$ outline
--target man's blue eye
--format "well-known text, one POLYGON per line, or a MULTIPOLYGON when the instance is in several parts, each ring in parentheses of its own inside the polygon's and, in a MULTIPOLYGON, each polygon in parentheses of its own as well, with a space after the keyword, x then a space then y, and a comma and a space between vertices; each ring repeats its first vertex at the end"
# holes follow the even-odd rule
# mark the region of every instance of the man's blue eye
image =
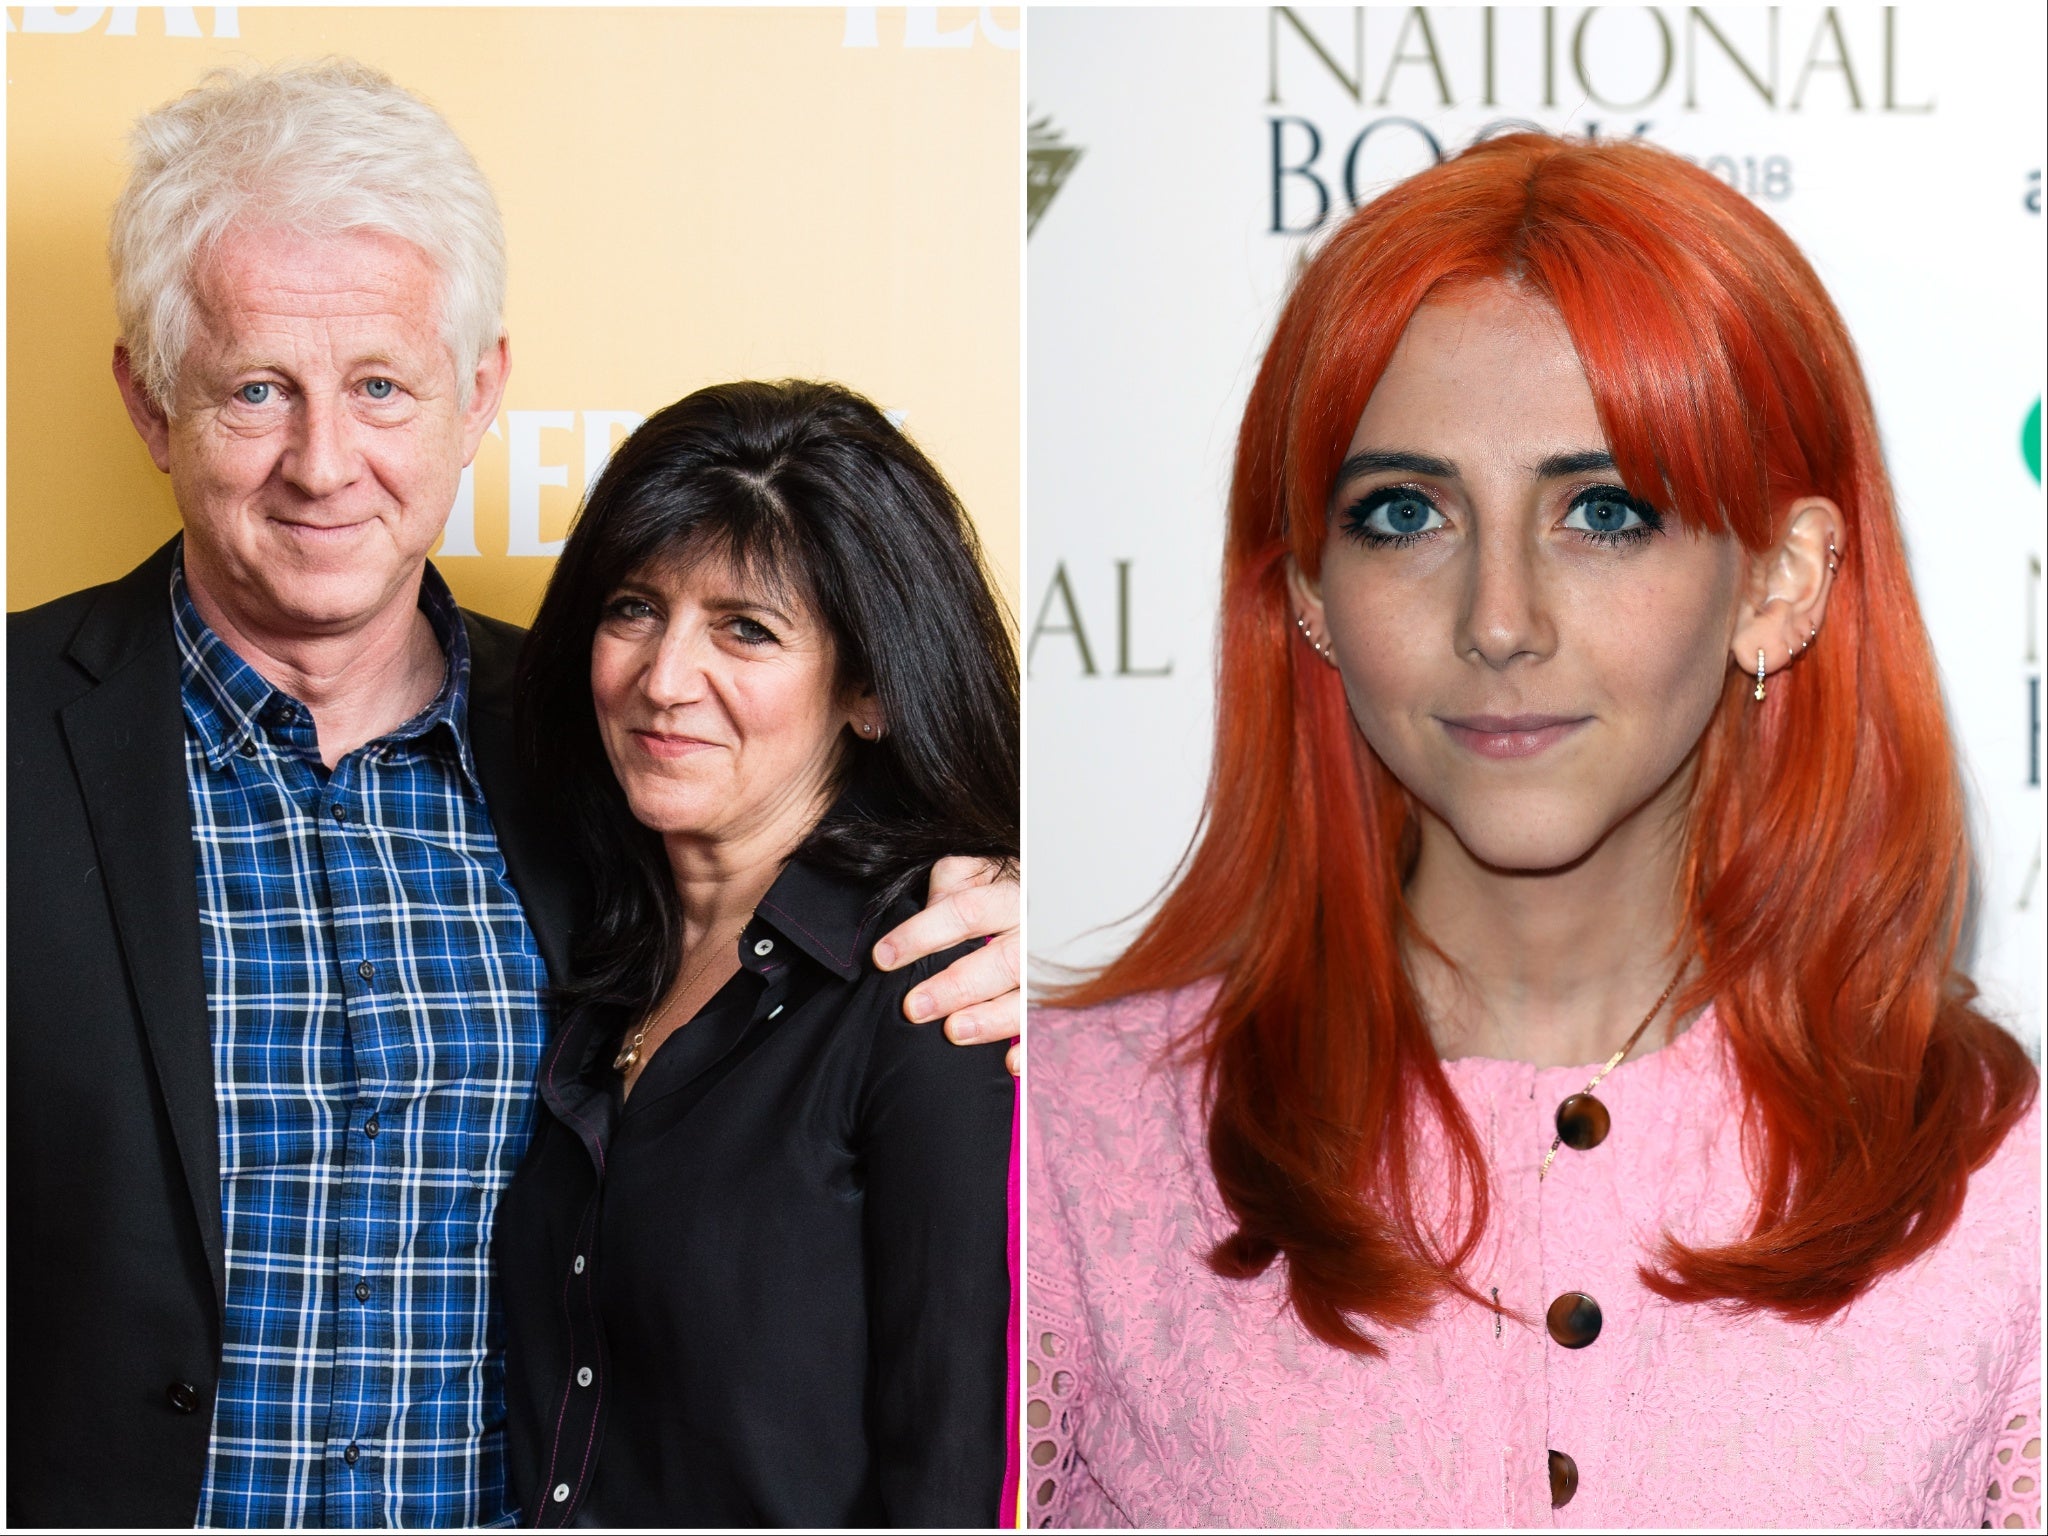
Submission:
POLYGON ((274 386, 266 382, 253 382, 240 387, 236 392, 238 398, 244 403, 251 405, 261 405, 267 403, 274 386))
POLYGON ((367 381, 364 386, 365 391, 371 398, 382 401, 391 397, 396 387, 392 381, 382 378, 374 378, 367 381))

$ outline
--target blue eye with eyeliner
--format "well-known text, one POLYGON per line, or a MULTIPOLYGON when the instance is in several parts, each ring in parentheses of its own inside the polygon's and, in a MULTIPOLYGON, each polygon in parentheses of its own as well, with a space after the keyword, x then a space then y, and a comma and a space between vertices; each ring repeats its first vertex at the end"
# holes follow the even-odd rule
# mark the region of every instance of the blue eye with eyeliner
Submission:
POLYGON ((1661 530, 1662 518, 1649 504, 1614 486, 1594 486, 1581 491, 1574 496, 1561 526, 1586 535, 1591 541, 1610 545, 1638 542, 1661 530))
POLYGON ((1388 486, 1372 491, 1353 503, 1341 516, 1341 531, 1370 545, 1382 547, 1407 545, 1447 525, 1447 521, 1425 494, 1411 486, 1388 486))

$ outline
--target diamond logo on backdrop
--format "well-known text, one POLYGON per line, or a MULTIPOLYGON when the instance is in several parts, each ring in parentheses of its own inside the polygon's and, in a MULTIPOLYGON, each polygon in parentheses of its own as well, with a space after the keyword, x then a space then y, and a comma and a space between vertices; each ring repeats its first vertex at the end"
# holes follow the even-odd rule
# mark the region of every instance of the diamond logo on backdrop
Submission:
POLYGON ((1065 144, 1047 116, 1029 122, 1027 148, 1027 238, 1083 155, 1081 148, 1065 144))

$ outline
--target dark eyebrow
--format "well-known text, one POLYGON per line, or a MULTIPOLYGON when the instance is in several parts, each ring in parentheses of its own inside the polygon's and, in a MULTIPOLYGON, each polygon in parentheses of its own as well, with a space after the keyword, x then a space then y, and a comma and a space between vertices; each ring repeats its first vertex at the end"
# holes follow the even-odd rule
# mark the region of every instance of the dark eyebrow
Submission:
POLYGON ((1349 456, 1340 466, 1335 483, 1340 486, 1352 479, 1370 473, 1395 471, 1446 479, 1456 479, 1459 470, 1451 462, 1416 452, 1400 450, 1368 450, 1349 456))
POLYGON ((764 599, 730 595, 710 597, 706 603, 706 607, 722 612, 744 615, 751 613, 764 614, 786 625, 794 623, 791 616, 764 599))
POLYGON ((1614 471, 1616 466, 1611 454, 1603 449, 1553 455, 1542 460, 1535 466, 1536 477, 1543 479, 1558 478, 1581 474, 1614 471))

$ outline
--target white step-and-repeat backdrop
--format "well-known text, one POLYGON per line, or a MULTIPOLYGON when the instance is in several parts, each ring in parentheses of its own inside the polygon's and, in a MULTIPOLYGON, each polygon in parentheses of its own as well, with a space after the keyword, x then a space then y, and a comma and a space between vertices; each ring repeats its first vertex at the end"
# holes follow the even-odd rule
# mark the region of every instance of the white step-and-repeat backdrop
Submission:
POLYGON ((1029 23, 1030 169, 1026 639, 1029 648, 1030 938, 1043 973, 1113 955, 1176 865, 1195 826, 1208 770, 1215 615, 1227 470, 1238 416, 1290 273, 1323 224, 1499 123, 1654 141, 1694 158, 1754 198, 1802 244, 1846 316, 1869 374, 1972 800, 1980 885, 1970 964, 1992 1010, 2039 1050, 2044 957, 2041 758, 2044 10, 2033 5, 1895 7, 1783 5, 1033 10, 1029 23))

